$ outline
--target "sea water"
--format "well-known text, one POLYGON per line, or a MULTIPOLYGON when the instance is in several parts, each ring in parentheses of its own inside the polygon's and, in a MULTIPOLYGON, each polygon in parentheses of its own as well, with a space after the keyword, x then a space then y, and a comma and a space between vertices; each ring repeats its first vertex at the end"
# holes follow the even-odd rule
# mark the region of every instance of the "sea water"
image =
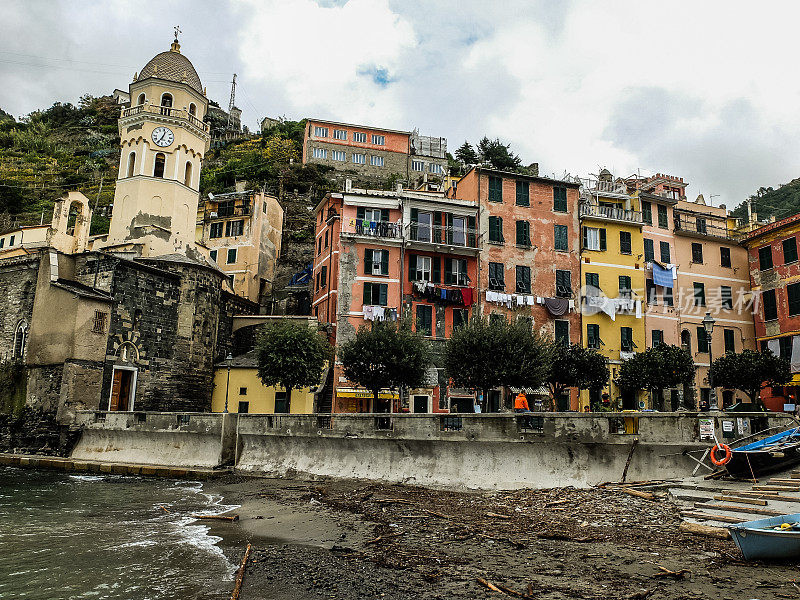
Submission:
POLYGON ((108 599, 131 600, 212 599, 229 598, 235 566, 229 562, 218 545, 220 538, 209 535, 207 526, 193 520, 191 514, 224 510, 219 498, 205 493, 200 483, 165 479, 83 475, 27 470, 0 466, 0 599, 54 600, 59 599, 108 599))

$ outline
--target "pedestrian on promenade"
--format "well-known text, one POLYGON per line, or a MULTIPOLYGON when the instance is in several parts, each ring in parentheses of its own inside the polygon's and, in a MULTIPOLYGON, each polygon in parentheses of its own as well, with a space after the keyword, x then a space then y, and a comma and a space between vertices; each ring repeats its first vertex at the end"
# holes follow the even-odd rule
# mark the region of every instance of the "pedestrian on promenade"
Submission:
POLYGON ((529 406, 526 397, 524 393, 520 392, 515 398, 514 407, 514 412, 521 413, 530 412, 529 406))

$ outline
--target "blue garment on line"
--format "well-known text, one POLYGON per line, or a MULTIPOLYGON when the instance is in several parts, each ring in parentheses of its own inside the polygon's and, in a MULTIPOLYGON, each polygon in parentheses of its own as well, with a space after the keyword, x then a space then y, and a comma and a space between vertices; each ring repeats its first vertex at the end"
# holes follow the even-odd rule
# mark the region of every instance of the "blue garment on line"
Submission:
POLYGON ((653 284, 670 288, 673 288, 673 274, 671 269, 663 269, 657 262, 653 262, 652 266, 653 270, 653 284))

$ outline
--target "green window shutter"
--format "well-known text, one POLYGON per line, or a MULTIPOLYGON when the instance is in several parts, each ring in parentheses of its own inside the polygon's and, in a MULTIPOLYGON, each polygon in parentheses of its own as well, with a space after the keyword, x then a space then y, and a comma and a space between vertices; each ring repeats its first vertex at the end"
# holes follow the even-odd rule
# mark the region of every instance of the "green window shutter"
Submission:
POLYGON ((372 284, 368 282, 365 282, 363 292, 363 305, 373 305, 372 296, 372 284))
POLYGON ((525 181, 516 181, 516 204, 520 206, 529 206, 529 183, 525 181))
POLYGON ((569 322, 565 320, 555 320, 555 340, 566 345, 570 344, 569 343, 569 322))
POLYGON ((626 254, 631 254, 632 249, 631 246, 631 236, 630 232, 620 231, 620 252, 626 254))
POLYGON ((449 244, 453 244, 453 217, 452 213, 445 213, 444 217, 446 222, 445 236, 445 243, 449 244))
POLYGON ((724 338, 725 352, 735 352, 735 333, 733 329, 724 329, 724 338))
POLYGON ((798 255, 796 239, 795 236, 787 239, 782 242, 784 257, 784 263, 789 263, 794 262, 798 260, 798 255))
POLYGON ((417 260, 417 256, 414 254, 409 254, 408 279, 410 281, 416 281, 417 260))
POLYGON ((491 216, 489 218, 489 241, 493 242, 498 241, 497 228, 497 217, 491 216))
POLYGON ((800 283, 796 283, 787 285, 788 307, 789 315, 793 316, 799 314, 800 314, 800 283))
POLYGON ((554 246, 556 250, 568 251, 568 230, 567 226, 561 225, 554 225, 554 246))
POLYGON ((489 179, 489 198, 488 198, 490 202, 502 202, 502 179, 498 177, 490 176, 489 179))
POLYGON ((708 343, 706 335, 705 327, 697 327, 698 352, 704 353, 708 353, 708 343))
POLYGON ((365 207, 357 207, 357 219, 361 219, 361 220, 365 219, 365 207))
POLYGON ((444 283, 447 284, 453 284, 453 259, 449 258, 444 259, 445 268, 445 272, 444 283))
POLYGON ((373 249, 366 248, 365 251, 364 267, 364 271, 366 275, 372 274, 373 256, 373 249))
POLYGON ((390 218, 390 213, 389 209, 381 209, 381 221, 386 222, 388 222, 390 218))
POLYGON ((433 215, 433 227, 432 238, 434 242, 442 242, 442 236, 443 212, 436 211, 433 215))
POLYGON ((668 228, 668 218, 667 207, 661 204, 657 205, 658 219, 658 224, 660 228, 668 228))
POLYGON ((644 223, 650 225, 652 224, 652 206, 650 202, 642 201, 641 206, 642 218, 644 223))
POLYGON ((660 241, 660 254, 661 262, 666 263, 671 263, 670 250, 670 246, 668 242, 660 241))
POLYGON ((467 240, 468 246, 473 248, 477 246, 476 241, 476 219, 473 215, 467 218, 467 226, 468 230, 467 235, 467 240))
POLYGON ((379 304, 386 307, 388 299, 388 284, 379 284, 379 304))
POLYGON ((381 253, 381 274, 385 275, 389 275, 389 254, 388 250, 383 250, 381 253))
POLYGON ((525 233, 525 221, 516 221, 516 245, 527 245, 525 233))
POLYGON ((653 261, 655 257, 654 252, 654 243, 652 239, 644 238, 643 243, 644 241, 644 259, 649 262, 653 261))
POLYGON ((607 249, 606 230, 605 228, 601 228, 600 230, 599 228, 599 239, 600 249, 601 251, 605 251, 607 249))
POLYGON ((459 273, 462 273, 465 279, 463 283, 457 282, 458 283, 464 285, 466 284, 467 270, 467 263, 466 259, 455 259, 458 261, 459 273))
POLYGON ((567 212, 567 189, 564 187, 553 187, 554 197, 554 210, 560 212, 567 212))
POLYGON ((588 245, 588 234, 587 229, 586 227, 582 227, 582 245, 585 249, 588 245))
POLYGON ((433 283, 440 283, 441 275, 441 261, 440 257, 432 257, 432 273, 431 277, 433 283))
POLYGON ((410 210, 410 219, 412 223, 417 223, 418 221, 418 209, 412 207, 410 210))

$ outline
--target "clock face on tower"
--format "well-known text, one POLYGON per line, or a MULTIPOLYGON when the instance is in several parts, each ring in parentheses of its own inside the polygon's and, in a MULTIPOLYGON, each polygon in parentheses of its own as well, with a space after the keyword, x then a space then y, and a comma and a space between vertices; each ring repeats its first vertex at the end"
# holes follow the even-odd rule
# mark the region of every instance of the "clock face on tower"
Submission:
POLYGON ((166 127, 161 126, 154 129, 151 136, 153 141, 157 146, 162 147, 166 147, 172 144, 174 140, 174 134, 170 129, 166 127))

